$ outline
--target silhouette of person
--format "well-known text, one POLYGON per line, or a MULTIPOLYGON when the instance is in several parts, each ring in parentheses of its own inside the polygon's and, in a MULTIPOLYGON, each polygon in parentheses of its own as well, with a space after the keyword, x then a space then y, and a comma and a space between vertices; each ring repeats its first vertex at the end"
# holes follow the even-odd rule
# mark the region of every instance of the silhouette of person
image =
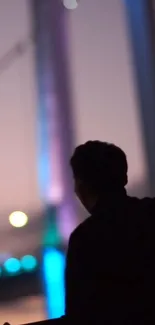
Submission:
POLYGON ((71 235, 68 248, 66 274, 66 315, 71 319, 79 323, 83 322, 93 324, 149 324, 155 321, 155 206, 155 200, 150 198, 141 199, 129 197, 125 189, 128 181, 128 166, 125 153, 118 147, 109 143, 97 141, 90 141, 76 148, 71 160, 71 164, 75 185, 75 192, 82 203, 89 212, 91 216, 82 223, 71 235))
POLYGON ((97 141, 88 141, 88 142, 76 148, 70 162, 73 173, 76 194, 84 206, 89 211, 90 216, 74 230, 70 237, 67 255, 65 276, 66 280, 66 314, 62 321, 69 321, 70 324, 142 324, 152 324, 155 320, 155 238, 154 234, 155 226, 155 200, 150 198, 141 199, 129 197, 125 189, 128 181, 128 166, 125 153, 118 147, 109 143, 97 141))

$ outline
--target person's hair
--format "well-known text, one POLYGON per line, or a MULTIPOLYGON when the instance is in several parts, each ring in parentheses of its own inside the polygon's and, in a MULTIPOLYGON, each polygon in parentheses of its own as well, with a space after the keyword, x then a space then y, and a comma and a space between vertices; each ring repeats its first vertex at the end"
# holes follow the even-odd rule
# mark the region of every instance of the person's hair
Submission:
POLYGON ((125 187, 128 181, 127 173, 128 167, 126 156, 123 150, 113 144, 105 142, 97 141, 89 141, 81 145, 76 148, 71 158, 70 162, 73 172, 74 178, 86 182, 90 186, 96 191, 100 191, 115 188, 116 190, 125 187))

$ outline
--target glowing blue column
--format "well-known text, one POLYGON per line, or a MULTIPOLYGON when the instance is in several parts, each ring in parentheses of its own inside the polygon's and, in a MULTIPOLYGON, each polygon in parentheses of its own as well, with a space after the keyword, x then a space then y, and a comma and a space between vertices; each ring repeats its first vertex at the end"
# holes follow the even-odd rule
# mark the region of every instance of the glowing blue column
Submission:
POLYGON ((43 242, 43 275, 45 286, 45 292, 48 317, 53 318, 61 316, 64 312, 64 255, 56 248, 66 244, 70 233, 76 225, 74 214, 74 207, 71 177, 69 169, 69 158, 72 151, 72 140, 73 138, 71 112, 71 105, 69 93, 70 88, 68 74, 66 48, 66 34, 65 11, 61 0, 33 0, 34 22, 36 42, 37 73, 39 89, 39 170, 40 188, 43 201, 45 205, 45 221, 46 227, 43 242))
POLYGON ((47 299, 47 304, 48 314, 49 318, 56 318, 60 317, 64 314, 65 310, 65 306, 64 304, 65 300, 64 281, 65 259, 65 258, 64 254, 59 251, 55 249, 47 248, 46 247, 44 251, 43 266, 44 270, 45 284, 47 299))

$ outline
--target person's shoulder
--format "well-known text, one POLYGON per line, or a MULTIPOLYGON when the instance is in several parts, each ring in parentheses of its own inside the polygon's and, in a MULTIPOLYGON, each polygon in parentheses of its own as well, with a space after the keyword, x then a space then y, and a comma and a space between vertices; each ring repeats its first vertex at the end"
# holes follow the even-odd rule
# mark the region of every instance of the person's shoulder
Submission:
POLYGON ((136 214, 140 216, 138 217, 143 216, 145 220, 147 216, 147 220, 152 219, 152 216, 154 220, 155 218, 155 198, 146 197, 142 198, 129 197, 129 206, 132 207, 132 211, 135 211, 136 214))
POLYGON ((155 198, 147 197, 141 198, 133 197, 129 197, 129 203, 134 205, 138 207, 145 208, 143 209, 148 208, 155 208, 155 198))
POLYGON ((141 202, 142 208, 143 206, 145 210, 146 208, 146 211, 149 211, 151 213, 155 213, 155 198, 152 198, 146 197, 142 199, 141 198, 141 202))

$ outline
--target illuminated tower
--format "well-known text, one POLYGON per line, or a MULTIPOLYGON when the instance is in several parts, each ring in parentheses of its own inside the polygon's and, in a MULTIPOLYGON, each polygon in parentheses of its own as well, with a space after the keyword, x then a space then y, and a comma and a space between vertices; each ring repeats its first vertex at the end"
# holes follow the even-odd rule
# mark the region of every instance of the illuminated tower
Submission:
POLYGON ((39 170, 40 186, 42 198, 45 205, 45 224, 47 221, 43 242, 43 262, 44 268, 45 290, 47 297, 47 304, 49 317, 59 317, 63 312, 63 284, 64 258, 61 252, 57 250, 61 244, 65 244, 71 232, 76 225, 75 211, 72 186, 71 177, 69 167, 69 159, 73 146, 73 123, 71 115, 71 108, 70 89, 68 71, 67 55, 66 12, 61 0, 33 0, 34 21, 34 25, 36 45, 37 71, 39 98, 38 104, 39 110, 38 118, 39 124, 39 170))

